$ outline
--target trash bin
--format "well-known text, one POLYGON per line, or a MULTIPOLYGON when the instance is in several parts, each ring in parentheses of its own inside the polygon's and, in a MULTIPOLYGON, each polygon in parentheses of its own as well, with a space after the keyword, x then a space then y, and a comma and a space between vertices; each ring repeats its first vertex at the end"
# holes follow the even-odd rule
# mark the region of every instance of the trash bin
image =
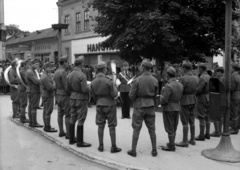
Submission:
POLYGON ((217 78, 210 78, 209 83, 209 105, 210 103, 209 109, 210 119, 214 121, 216 121, 220 120, 222 116, 226 111, 226 90, 224 84, 217 78))

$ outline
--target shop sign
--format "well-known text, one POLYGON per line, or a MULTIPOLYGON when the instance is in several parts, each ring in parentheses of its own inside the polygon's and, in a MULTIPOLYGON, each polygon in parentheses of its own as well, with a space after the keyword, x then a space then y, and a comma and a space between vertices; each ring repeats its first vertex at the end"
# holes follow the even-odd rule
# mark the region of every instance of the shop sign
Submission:
POLYGON ((96 43, 98 44, 87 44, 87 51, 88 53, 95 52, 100 52, 113 51, 117 51, 115 49, 111 48, 107 47, 109 48, 105 47, 103 47, 101 43, 96 43))

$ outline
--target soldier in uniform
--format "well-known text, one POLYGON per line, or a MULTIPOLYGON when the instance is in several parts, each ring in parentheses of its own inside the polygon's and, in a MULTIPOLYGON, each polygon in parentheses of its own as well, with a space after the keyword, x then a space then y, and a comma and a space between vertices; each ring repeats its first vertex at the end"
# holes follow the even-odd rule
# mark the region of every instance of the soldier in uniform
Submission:
POLYGON ((201 63, 200 65, 199 63, 199 75, 200 73, 199 81, 196 94, 198 102, 197 103, 197 110, 200 128, 200 132, 199 136, 198 136, 194 139, 200 141, 205 141, 205 137, 206 139, 210 139, 210 125, 209 106, 209 81, 210 77, 208 73, 206 71, 207 68, 205 63, 201 63), (206 133, 205 130, 205 128, 206 129, 206 133), (204 133, 205 132, 205 135, 204 133))
POLYGON ((9 72, 9 80, 10 82, 13 86, 10 87, 10 94, 12 102, 13 118, 17 118, 21 117, 19 115, 18 109, 19 111, 19 98, 17 86, 18 84, 18 79, 16 69, 16 64, 17 60, 13 60, 11 63, 12 68, 11 69, 9 72))
MULTIPOLYGON (((220 137, 222 132, 223 118, 223 113, 221 113, 221 117, 220 120, 212 122, 214 123, 214 125, 215 131, 209 136, 216 137, 220 137)), ((216 67, 215 74, 216 78, 218 78, 224 85, 224 74, 223 76, 224 72, 224 68, 222 67, 218 67, 217 69, 216 67)))
POLYGON ((87 116, 89 94, 90 90, 87 84, 87 80, 86 75, 82 72, 82 68, 84 63, 84 58, 85 57, 81 56, 75 59, 75 66, 73 70, 67 77, 67 90, 71 92, 70 99, 70 105, 71 109, 70 113, 71 117, 70 118, 69 135, 70 139, 69 140, 69 144, 73 144, 76 142, 75 139, 75 125, 76 121, 78 121, 77 132, 77 146, 80 147, 89 147, 92 145, 91 144, 84 142, 83 138, 84 134, 84 123, 87 116))
POLYGON ((230 92, 230 110, 231 114, 230 115, 230 119, 232 120, 233 124, 232 128, 230 130, 230 134, 238 134, 239 130, 238 128, 239 118, 238 110, 240 106, 240 75, 238 71, 240 70, 240 68, 238 64, 236 63, 235 62, 232 66, 231 84, 230 92))
POLYGON ((162 150, 167 151, 175 151, 175 139, 177 127, 179 119, 180 106, 180 102, 182 95, 183 89, 183 85, 177 81, 176 76, 175 78, 176 71, 173 67, 169 67, 167 70, 167 80, 168 80, 167 84, 163 87, 162 92, 160 96, 160 100, 161 104, 163 107, 163 119, 165 130, 168 134, 169 142, 166 147, 162 147, 162 150))
POLYGON ((36 70, 38 67, 38 60, 34 59, 32 59, 29 63, 29 68, 26 72, 25 76, 25 80, 27 85, 28 101, 29 101, 28 110, 28 114, 30 122, 29 126, 34 127, 43 127, 43 125, 40 125, 37 121, 37 110, 39 105, 40 95, 40 79, 37 74, 36 70))
POLYGON ((188 143, 195 145, 195 123, 194 110, 196 102, 196 98, 195 94, 197 89, 198 82, 198 78, 192 74, 194 73, 191 72, 192 68, 192 64, 190 63, 184 63, 182 66, 184 74, 184 75, 180 80, 180 82, 183 86, 183 94, 180 102, 181 106, 180 116, 183 127, 183 138, 182 142, 178 143, 176 143, 176 146, 184 147, 188 147, 188 143), (188 124, 190 125, 190 130, 191 138, 189 142, 188 140, 188 133, 189 129, 188 124))
POLYGON ((66 135, 66 139, 69 139, 69 128, 70 116, 70 112, 69 97, 70 93, 67 90, 67 70, 66 72, 68 61, 68 57, 66 56, 62 56, 59 60, 59 68, 55 71, 54 76, 54 81, 55 79, 57 89, 56 94, 56 102, 58 106, 58 119, 59 133, 59 137, 62 137, 66 135), (66 133, 64 132, 63 123, 63 116, 65 116, 65 121, 66 133))
POLYGON ((119 87, 120 95, 121 98, 123 103, 122 104, 122 119, 126 118, 130 119, 130 102, 131 102, 129 97, 129 93, 131 86, 129 85, 127 80, 130 80, 133 76, 132 72, 128 71, 129 67, 129 66, 128 62, 124 62, 123 65, 123 69, 119 75, 118 77, 121 83, 119 87))
POLYGON ((97 104, 96 112, 97 110, 96 119, 96 124, 98 127, 98 131, 99 145, 98 150, 103 153, 104 147, 103 140, 105 124, 106 124, 106 120, 108 121, 108 125, 112 144, 111 151, 111 153, 121 152, 121 149, 116 146, 116 134, 115 129, 117 125, 116 108, 116 104, 114 99, 116 98, 118 94, 116 82, 113 82, 111 78, 106 77, 107 69, 107 64, 104 62, 102 62, 97 65, 97 70, 98 74, 97 74, 95 79, 92 82, 90 88, 92 97, 96 100, 96 106, 97 104))
POLYGON ((53 111, 54 101, 54 94, 56 87, 56 85, 51 74, 52 68, 52 67, 51 63, 48 62, 44 64, 43 69, 44 67, 44 72, 43 72, 40 80, 41 84, 42 93, 43 107, 43 113, 44 131, 47 132, 57 132, 57 130, 51 127, 51 115, 53 111))
MULTIPOLYGON (((26 119, 25 112, 26 114, 27 100, 27 93, 26 91, 27 89, 21 82, 19 78, 18 83, 18 92, 20 100, 19 99, 20 109, 20 121, 23 123, 29 123, 29 121, 30 120, 26 119)), ((27 69, 27 61, 25 60, 26 61, 22 61, 21 64, 20 75, 22 80, 26 85, 25 76, 27 69)))
POLYGON ((133 105, 134 109, 132 121, 133 134, 132 139, 132 149, 127 152, 130 156, 136 157, 137 156, 136 149, 139 136, 141 128, 142 128, 142 122, 144 121, 148 129, 150 135, 152 146, 152 156, 157 156, 156 142, 155 123, 155 104, 156 106, 155 100, 158 90, 158 81, 152 75, 150 71, 152 65, 149 61, 145 60, 143 60, 141 66, 142 74, 133 81, 131 89, 129 95, 130 99, 133 101, 133 105))

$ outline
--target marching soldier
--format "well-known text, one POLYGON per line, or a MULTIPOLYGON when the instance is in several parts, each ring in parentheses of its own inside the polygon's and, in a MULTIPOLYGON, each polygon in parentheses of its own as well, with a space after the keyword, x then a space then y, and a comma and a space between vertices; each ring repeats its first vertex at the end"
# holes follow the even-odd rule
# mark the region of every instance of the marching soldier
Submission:
POLYGON ((127 152, 130 156, 136 157, 137 156, 136 149, 139 136, 142 125, 143 120, 144 121, 148 129, 150 135, 152 146, 152 151, 151 153, 153 157, 157 156, 156 142, 155 123, 155 99, 157 95, 158 87, 158 82, 152 75, 150 71, 152 65, 149 61, 145 60, 143 60, 141 65, 142 75, 141 75, 135 79, 134 79, 129 95, 130 98, 133 102, 134 109, 132 121, 133 134, 132 139, 132 149, 127 152))
POLYGON ((57 130, 51 127, 51 115, 53 111, 54 101, 54 94, 56 87, 56 85, 51 74, 52 68, 52 67, 51 63, 48 62, 44 64, 43 69, 44 67, 44 72, 43 72, 40 80, 41 84, 42 91, 43 109, 43 117, 44 127, 44 131, 49 132, 57 132, 57 130))
POLYGON ((37 69, 39 64, 38 61, 39 60, 33 59, 29 62, 30 66, 25 75, 25 78, 27 86, 28 99, 29 103, 28 108, 28 113, 29 119, 30 121, 29 126, 34 127, 43 127, 43 125, 40 125, 37 121, 37 110, 39 106, 40 94, 40 80, 39 75, 37 75, 36 69, 37 69))
POLYGON ((78 121, 77 132, 77 146, 80 147, 89 147, 92 145, 91 144, 84 142, 83 138, 84 134, 84 123, 87 116, 89 92, 90 92, 89 88, 87 84, 87 80, 86 75, 82 72, 82 68, 84 63, 84 58, 85 57, 81 56, 75 59, 75 66, 71 73, 67 76, 67 90, 71 92, 70 99, 70 105, 71 109, 70 113, 71 115, 70 119, 69 134, 70 139, 69 140, 69 144, 73 144, 76 143, 75 138, 75 125, 76 121, 78 121))
POLYGON ((19 111, 19 99, 18 90, 16 86, 18 85, 18 79, 16 69, 16 64, 17 60, 13 60, 11 63, 12 68, 11 69, 9 72, 9 80, 12 85, 15 85, 10 87, 10 94, 12 102, 13 118, 17 118, 21 117, 19 115, 18 109, 19 111))
POLYGON ((184 75, 180 80, 180 82, 183 86, 183 94, 180 102, 181 106, 180 117, 183 127, 183 138, 182 142, 178 143, 176 143, 176 146, 184 147, 188 147, 188 143, 195 145, 195 123, 194 110, 196 102, 196 98, 195 94, 197 89, 198 82, 198 78, 192 74, 194 73, 191 72, 192 68, 192 64, 190 63, 184 63, 182 66, 184 74, 184 75), (191 138, 189 142, 188 140, 188 133, 189 129, 188 124, 190 125, 190 130, 191 138))
POLYGON ((133 76, 132 72, 129 71, 129 66, 128 62, 124 62, 123 65, 123 71, 119 75, 119 79, 121 83, 119 87, 120 95, 121 98, 123 103, 122 104, 122 119, 126 118, 130 119, 130 104, 131 102, 129 97, 129 93, 131 86, 129 85, 127 80, 130 80, 133 76))
POLYGON ((66 71, 68 63, 68 59, 67 56, 62 56, 59 60, 59 67, 55 72, 54 77, 54 81, 55 79, 57 89, 56 94, 56 100, 58 107, 58 119, 59 133, 59 137, 61 137, 65 136, 66 139, 69 139, 69 128, 70 116, 70 112, 69 97, 70 93, 67 90, 67 71, 66 71), (66 133, 64 132, 63 123, 63 116, 65 116, 65 121, 66 133))
POLYGON ((180 102, 182 95, 183 89, 183 85, 177 81, 176 76, 175 78, 176 71, 173 67, 169 67, 166 72, 167 72, 167 80, 168 80, 167 84, 163 87, 162 92, 160 96, 161 105, 163 106, 163 119, 165 130, 168 134, 169 142, 166 147, 162 147, 162 150, 167 151, 175 151, 175 139, 177 127, 178 126, 180 107, 180 102))
POLYGON ((107 64, 104 62, 102 62, 97 65, 97 69, 98 75, 97 73, 96 77, 92 82, 90 87, 92 96, 96 101, 97 108, 96 109, 97 112, 96 117, 96 123, 98 127, 98 131, 99 145, 98 150, 103 153, 104 147, 103 140, 105 124, 106 124, 106 120, 108 121, 108 125, 112 144, 111 151, 111 153, 121 152, 121 149, 116 146, 116 136, 115 127, 117 126, 116 107, 115 99, 118 95, 117 86, 110 78, 106 77, 107 69, 107 64))
POLYGON ((235 62, 232 66, 231 84, 231 90, 230 88, 231 93, 230 104, 230 110, 231 114, 230 115, 230 119, 231 119, 233 123, 233 127, 230 130, 230 134, 238 134, 239 130, 238 128, 239 118, 238 110, 240 106, 240 75, 238 71, 240 70, 240 68, 238 64, 236 63, 235 62))
MULTIPOLYGON (((216 137, 220 137, 222 132, 223 118, 223 113, 221 113, 221 117, 220 120, 212 122, 214 123, 214 125, 215 131, 209 136, 216 137)), ((224 68, 222 67, 218 67, 215 71, 216 75, 216 79, 217 77, 224 85, 224 74, 223 76, 224 72, 224 68)))
MULTIPOLYGON (((23 123, 29 123, 29 121, 30 120, 26 119, 25 112, 26 114, 27 100, 27 93, 26 91, 27 89, 21 82, 19 78, 18 83, 18 91, 19 97, 20 101, 19 99, 20 109, 20 121, 23 123)), ((26 85, 25 76, 27 69, 27 61, 22 61, 21 64, 20 75, 22 80, 26 85)))
POLYGON ((205 137, 206 139, 210 139, 210 125, 209 106, 209 81, 210 77, 206 70, 207 69, 206 64, 203 63, 199 65, 199 75, 200 73, 199 81, 196 94, 198 102, 197 105, 197 110, 200 127, 200 132, 199 136, 198 136, 194 139, 200 141, 205 141, 205 137), (206 128, 206 132, 205 132, 205 128, 206 128), (205 133, 204 135, 204 131, 205 133))

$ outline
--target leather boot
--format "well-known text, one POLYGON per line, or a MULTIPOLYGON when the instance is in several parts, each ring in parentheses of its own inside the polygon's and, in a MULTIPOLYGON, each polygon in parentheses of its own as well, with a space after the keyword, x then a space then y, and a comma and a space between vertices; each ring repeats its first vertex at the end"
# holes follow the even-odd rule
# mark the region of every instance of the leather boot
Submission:
POLYGON ((84 134, 84 130, 83 126, 77 126, 77 147, 91 147, 91 144, 84 142, 83 138, 84 134))
POLYGON ((20 118, 19 114, 18 113, 18 105, 14 103, 12 105, 13 114, 12 118, 20 118))
POLYGON ((190 131, 191 137, 189 141, 189 144, 194 145, 196 144, 195 139, 195 125, 191 125, 190 127, 190 131))
MULTIPOLYGON (((28 109, 28 113, 29 121, 29 126, 32 127, 33 127, 33 123, 31 111, 32 110, 28 109)), ((29 107, 29 106, 28 105, 28 107, 29 107)))
POLYGON ((77 142, 75 138, 75 124, 69 124, 69 144, 71 145, 77 142))
POLYGON ((138 141, 139 135, 140 134, 134 131, 132 139, 132 150, 130 150, 126 153, 129 153, 127 154, 133 157, 136 157, 137 156, 136 149, 138 141))
POLYGON ((179 143, 176 143, 176 146, 183 147, 188 147, 188 126, 183 126, 183 141, 179 143))
POLYGON ((115 128, 109 128, 111 140, 112 145, 111 149, 111 153, 114 153, 121 152, 121 148, 118 148, 116 145, 116 137, 115 128))
POLYGON ((167 151, 175 151, 175 136, 173 135, 168 135, 169 141, 169 145, 167 145, 164 147, 162 147, 162 150, 167 151))
POLYGON ((214 121, 214 123, 215 131, 209 136, 216 137, 220 137, 221 135, 219 131, 220 129, 219 124, 221 123, 218 121, 214 121))
POLYGON ((238 134, 239 131, 238 126, 239 121, 238 118, 233 120, 233 125, 234 125, 230 130, 230 134, 238 134))
POLYGON ((205 137, 206 139, 210 139, 210 127, 211 123, 210 125, 210 119, 206 121, 206 130, 205 137))
POLYGON ((151 136, 152 150, 151 154, 152 154, 153 157, 156 157, 158 153, 157 152, 157 146, 156 142, 157 144, 156 140, 156 136, 151 136))
POLYGON ((57 130, 51 127, 50 122, 51 118, 50 120, 50 116, 46 118, 45 117, 46 125, 44 128, 44 131, 47 132, 51 132, 52 133, 57 132, 57 130))
POLYGON ((32 122, 33 127, 41 128, 44 126, 39 124, 38 125, 36 118, 37 115, 35 114, 37 114, 36 111, 32 111, 31 114, 32 114, 32 118, 33 124, 32 122))
POLYGON ((205 132, 205 124, 200 124, 200 133, 198 137, 195 137, 195 140, 200 141, 205 141, 204 130, 205 132))
POLYGON ((25 109, 20 109, 21 114, 20 121, 22 123, 28 123, 31 122, 27 119, 26 118, 25 113, 25 109))
POLYGON ((63 117, 58 117, 58 121, 59 133, 59 137, 62 137, 66 135, 65 131, 64 133, 63 122, 63 117))
POLYGON ((65 117, 65 121, 66 133, 65 139, 66 137, 66 139, 69 138, 69 130, 70 132, 69 127, 70 121, 70 117, 65 117))
POLYGON ((99 145, 98 150, 101 152, 103 152, 104 148, 103 142, 104 132, 104 127, 98 127, 98 131, 99 145))

